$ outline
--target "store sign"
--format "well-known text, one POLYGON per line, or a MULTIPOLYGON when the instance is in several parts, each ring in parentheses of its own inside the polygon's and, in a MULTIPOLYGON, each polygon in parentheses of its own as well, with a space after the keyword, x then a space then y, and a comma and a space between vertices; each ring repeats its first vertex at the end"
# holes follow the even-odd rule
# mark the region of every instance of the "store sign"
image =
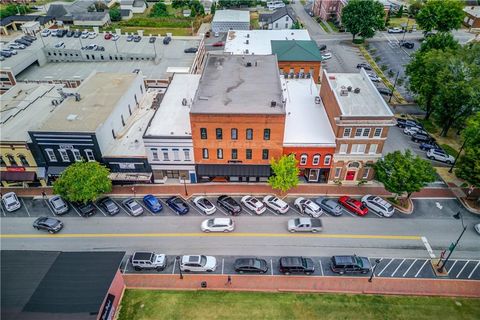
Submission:
POLYGON ((110 320, 113 318, 114 312, 114 307, 113 303, 114 303, 115 296, 111 294, 108 294, 100 316, 99 319, 104 320, 110 320))
POLYGON ((7 171, 20 172, 26 171, 27 170, 23 167, 7 167, 7 171))
POLYGON ((135 169, 135 164, 133 163, 119 163, 119 168, 122 169, 135 169))

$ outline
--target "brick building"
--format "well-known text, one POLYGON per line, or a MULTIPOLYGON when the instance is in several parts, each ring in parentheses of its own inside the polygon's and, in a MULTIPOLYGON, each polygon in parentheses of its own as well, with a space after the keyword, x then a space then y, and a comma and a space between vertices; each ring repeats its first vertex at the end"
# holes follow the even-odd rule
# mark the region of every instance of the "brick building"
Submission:
POLYGON ((480 28, 480 6, 470 6, 464 8, 465 16, 463 20, 463 23, 466 27, 471 28, 480 28))
POLYGON ((190 111, 190 119, 197 176, 199 181, 243 181, 248 182, 265 181, 271 174, 269 162, 270 158, 278 158, 282 155, 285 121, 285 108, 275 55, 248 56, 227 55, 209 55, 190 111))
POLYGON ((341 12, 348 2, 348 0, 314 0, 313 8, 313 12, 315 16, 319 17, 325 21, 331 19, 339 21, 341 20, 341 12))
POLYGON ((338 180, 344 182, 351 182, 372 179, 374 175, 371 167, 382 155, 383 147, 388 135, 389 127, 394 125, 393 114, 369 78, 366 72, 363 68, 360 73, 328 73, 324 69, 320 96, 336 139, 336 146, 333 166, 334 170, 330 171, 330 180, 338 180))

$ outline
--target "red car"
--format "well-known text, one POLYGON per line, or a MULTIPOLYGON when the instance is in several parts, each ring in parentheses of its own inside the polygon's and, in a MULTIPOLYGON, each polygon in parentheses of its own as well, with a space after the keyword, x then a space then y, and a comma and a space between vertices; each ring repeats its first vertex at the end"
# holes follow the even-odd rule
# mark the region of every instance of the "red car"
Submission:
POLYGON ((348 196, 343 196, 339 198, 338 202, 343 206, 349 211, 354 213, 360 216, 365 216, 368 212, 368 208, 361 202, 348 196))
POLYGON ((112 38, 114 36, 112 34, 108 32, 109 33, 105 33, 104 38, 106 40, 108 40, 112 38))
POLYGON ((220 47, 224 46, 224 42, 220 41, 218 42, 216 42, 211 45, 214 47, 220 47))

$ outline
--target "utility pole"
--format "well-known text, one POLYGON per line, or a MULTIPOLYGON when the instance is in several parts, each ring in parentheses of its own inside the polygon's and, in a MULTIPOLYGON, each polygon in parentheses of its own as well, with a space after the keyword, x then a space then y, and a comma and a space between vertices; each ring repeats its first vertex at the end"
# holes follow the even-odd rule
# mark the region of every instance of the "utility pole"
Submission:
POLYGON ((445 272, 444 271, 444 268, 447 262, 448 262, 451 255, 455 249, 463 235, 467 228, 468 227, 464 225, 463 217, 460 211, 458 211, 453 217, 458 220, 459 219, 461 219, 463 229, 460 235, 454 244, 452 243, 449 249, 449 253, 447 257, 443 262, 441 266, 436 270, 441 273, 445 272))

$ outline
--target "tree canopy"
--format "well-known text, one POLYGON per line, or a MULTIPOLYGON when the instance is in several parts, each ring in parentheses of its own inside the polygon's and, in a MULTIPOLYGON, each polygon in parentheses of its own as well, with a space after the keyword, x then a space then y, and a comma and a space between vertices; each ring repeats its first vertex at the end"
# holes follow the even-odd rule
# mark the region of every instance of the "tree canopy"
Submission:
POLYGON ((98 196, 104 193, 110 192, 112 188, 112 184, 109 178, 109 170, 105 167, 97 162, 77 162, 67 167, 58 179, 53 183, 53 192, 60 195, 69 201, 85 203, 87 202, 96 200, 98 196))
POLYGON ((298 185, 299 181, 298 176, 300 172, 297 166, 297 161, 292 153, 291 155, 284 155, 277 161, 272 158, 270 162, 273 174, 268 180, 269 185, 274 189, 278 189, 285 192, 294 187, 298 185))
POLYGON ((429 183, 435 181, 436 173, 430 162, 426 161, 415 155, 415 157, 408 148, 405 153, 398 151, 387 154, 384 158, 379 160, 374 166, 376 175, 376 179, 384 184, 386 190, 390 192, 394 193, 398 196, 407 193, 407 198, 409 198, 413 192, 418 192, 429 183))
POLYGON ((440 32, 432 36, 427 37, 422 43, 419 52, 426 52, 435 49, 444 51, 448 49, 456 50, 460 48, 459 42, 455 39, 451 33, 447 32, 440 32))
POLYGON ((462 132, 462 136, 464 141, 464 154, 461 156, 456 164, 455 174, 459 177, 465 180, 476 187, 480 187, 480 111, 478 111, 467 120, 465 128, 462 132))
POLYGON ((169 14, 167 10, 167 6, 163 2, 159 2, 155 4, 154 4, 150 12, 150 17, 164 17, 169 16, 169 14))
POLYGON ((351 0, 342 10, 341 16, 342 22, 347 31, 351 33, 354 41, 357 35, 363 38, 370 38, 374 36, 376 30, 383 29, 385 24, 385 14, 384 7, 380 2, 373 0, 351 0))
POLYGON ((463 1, 453 0, 428 0, 425 5, 421 8, 416 16, 416 21, 421 28, 426 31, 437 30, 443 32, 447 32, 453 29, 458 29, 461 25, 463 19, 465 15, 463 11, 464 3, 463 1))
POLYGON ((112 22, 121 21, 121 13, 119 8, 113 8, 109 10, 110 19, 112 22))

